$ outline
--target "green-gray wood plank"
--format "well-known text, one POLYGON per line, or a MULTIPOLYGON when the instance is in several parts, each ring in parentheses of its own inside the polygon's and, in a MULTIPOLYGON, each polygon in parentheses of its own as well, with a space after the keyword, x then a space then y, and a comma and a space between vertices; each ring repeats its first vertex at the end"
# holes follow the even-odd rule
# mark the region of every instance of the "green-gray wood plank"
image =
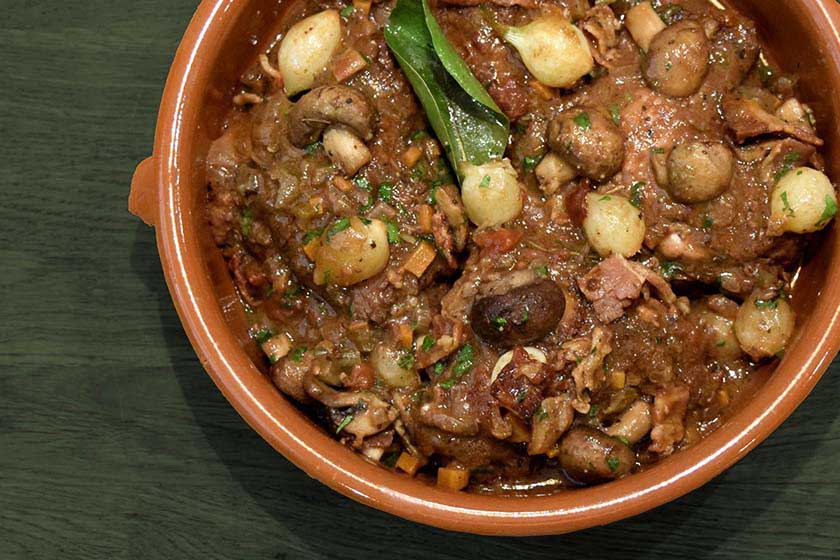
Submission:
POLYGON ((522 539, 483 538, 427 528, 360 506, 313 481, 272 450, 244 424, 204 374, 181 329, 164 284, 152 231, 125 212, 132 167, 150 151, 158 101, 171 58, 197 2, 164 0, 1 0, 0 43, 0 350, 0 559, 33 558, 429 558, 684 557, 827 558, 840 556, 840 468, 840 370, 837 362, 806 402, 768 441, 720 478, 677 502, 630 520, 568 536, 522 539))

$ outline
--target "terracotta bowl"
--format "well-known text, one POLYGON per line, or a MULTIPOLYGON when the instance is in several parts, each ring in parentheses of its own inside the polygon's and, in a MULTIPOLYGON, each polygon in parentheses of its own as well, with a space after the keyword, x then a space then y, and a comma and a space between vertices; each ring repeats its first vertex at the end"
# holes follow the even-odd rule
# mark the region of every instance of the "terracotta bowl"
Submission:
MULTIPOLYGON (((719 429, 693 447, 671 457, 644 472, 604 485, 545 497, 507 498, 446 492, 370 463, 332 439, 279 393, 255 364, 255 348, 248 338, 242 312, 221 256, 210 241, 202 207, 206 189, 203 161, 211 140, 218 136, 236 79, 274 34, 273 27, 289 2, 273 0, 206 0, 201 3, 179 47, 163 95, 152 156, 139 165, 132 181, 129 209, 156 229, 158 246, 168 286, 186 332, 209 375, 240 414, 268 443, 314 478, 358 502, 419 522, 457 531, 499 535, 532 535, 564 533, 618 520, 654 508, 699 487, 740 459, 782 423, 810 392, 840 347, 840 248, 835 232, 826 235, 797 280, 793 303, 798 313, 798 332, 779 367, 719 429)), ((737 4, 755 19, 776 60, 788 71, 799 73, 804 99, 814 107, 826 145, 825 152, 834 181, 840 180, 840 70, 840 6, 833 0, 740 0, 737 4)))

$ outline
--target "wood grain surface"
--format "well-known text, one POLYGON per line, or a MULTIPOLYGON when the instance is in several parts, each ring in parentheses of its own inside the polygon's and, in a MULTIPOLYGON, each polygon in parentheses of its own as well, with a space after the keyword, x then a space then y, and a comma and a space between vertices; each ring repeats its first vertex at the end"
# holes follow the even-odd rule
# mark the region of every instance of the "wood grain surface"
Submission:
POLYGON ((152 232, 125 211, 129 182, 135 164, 150 152, 158 102, 171 58, 197 2, 181 0, 0 0, 0 306, 0 559, 289 558, 441 558, 836 558, 840 556, 840 370, 837 362, 800 409, 763 445, 719 478, 683 499, 631 520, 567 536, 526 539, 485 538, 430 529, 357 505, 309 478, 276 453, 245 425, 204 374, 179 324, 163 280, 152 232))

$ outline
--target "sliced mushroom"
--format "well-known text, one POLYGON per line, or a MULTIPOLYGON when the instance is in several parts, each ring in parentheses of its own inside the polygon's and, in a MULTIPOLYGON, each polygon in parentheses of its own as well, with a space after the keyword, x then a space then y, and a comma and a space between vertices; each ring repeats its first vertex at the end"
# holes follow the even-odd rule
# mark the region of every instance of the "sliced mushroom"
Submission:
POLYGON ((288 115, 290 141, 297 147, 302 148, 316 141, 323 135, 324 146, 330 159, 346 173, 352 175, 371 160, 370 151, 364 143, 372 139, 375 125, 375 117, 373 109, 365 96, 354 89, 343 85, 335 85, 317 88, 306 94, 293 106, 288 115))
POLYGON ((550 451, 570 426, 574 418, 574 410, 571 403, 571 399, 567 394, 555 397, 550 397, 543 400, 540 407, 532 418, 530 441, 528 447, 528 455, 544 454, 550 451))
POLYGON ((624 439, 631 443, 635 443, 642 439, 651 430, 651 416, 650 405, 646 402, 642 400, 637 400, 627 409, 617 421, 604 431, 609 435, 620 439, 624 439))
POLYGON ((332 409, 349 408, 346 418, 352 418, 341 430, 356 437, 356 446, 361 445, 363 438, 379 433, 391 425, 398 416, 398 411, 370 391, 354 391, 340 392, 330 387, 311 374, 303 379, 303 385, 307 395, 332 409))

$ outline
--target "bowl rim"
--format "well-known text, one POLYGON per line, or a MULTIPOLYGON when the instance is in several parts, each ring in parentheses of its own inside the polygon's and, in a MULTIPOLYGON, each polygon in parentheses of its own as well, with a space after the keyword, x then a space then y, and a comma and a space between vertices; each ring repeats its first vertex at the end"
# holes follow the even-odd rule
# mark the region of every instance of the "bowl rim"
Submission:
MULTIPOLYGON (((648 470, 609 484, 549 496, 520 498, 445 492, 364 461, 333 439, 291 416, 282 417, 265 405, 250 388, 246 377, 261 374, 240 347, 238 356, 228 340, 219 340, 212 329, 213 319, 208 315, 203 273, 190 258, 191 247, 183 224, 193 216, 182 210, 180 186, 190 184, 190 132, 198 123, 198 109, 190 100, 199 98, 212 70, 210 61, 201 55, 209 43, 222 37, 226 27, 247 10, 248 2, 236 0, 203 0, 189 25, 172 64, 160 108, 154 144, 152 177, 155 184, 157 242, 166 280, 181 322, 206 371, 244 420, 272 446, 308 474, 342 494, 367 505, 421 523, 452 530, 484 534, 517 536, 557 534, 609 523, 652 509, 699 487, 739 460, 778 427, 809 394, 840 348, 840 305, 825 313, 824 330, 804 361, 791 369, 789 376, 773 375, 765 386, 774 385, 754 396, 741 412, 699 443, 668 458, 648 470)), ((828 22, 831 30, 830 63, 840 72, 840 15, 831 0, 806 1, 803 16, 828 22)), ((840 281, 840 270, 829 271, 840 281)))

